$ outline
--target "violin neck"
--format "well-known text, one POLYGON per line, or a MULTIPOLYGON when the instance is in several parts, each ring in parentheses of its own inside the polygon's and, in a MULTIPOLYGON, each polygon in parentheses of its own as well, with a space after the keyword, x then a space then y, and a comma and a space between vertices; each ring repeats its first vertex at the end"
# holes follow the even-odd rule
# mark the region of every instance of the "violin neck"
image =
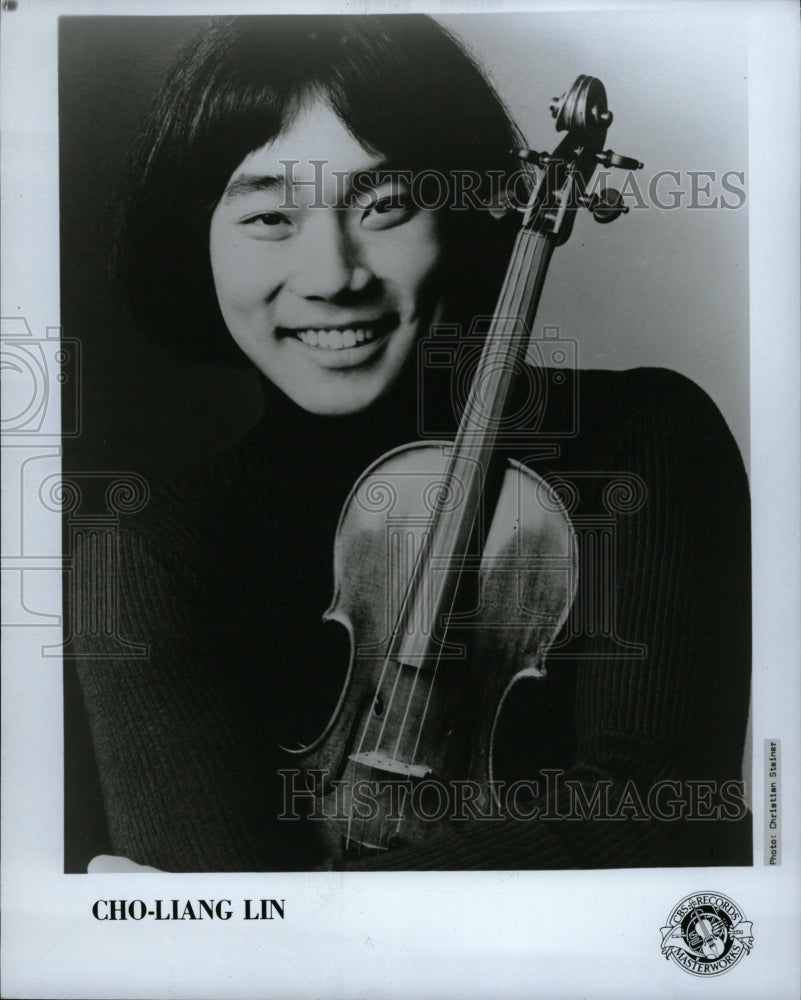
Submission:
POLYGON ((523 363, 528 349, 532 323, 537 310, 553 248, 553 241, 546 236, 521 229, 517 235, 511 259, 460 423, 454 453, 472 462, 491 453, 501 426, 513 381, 523 363))

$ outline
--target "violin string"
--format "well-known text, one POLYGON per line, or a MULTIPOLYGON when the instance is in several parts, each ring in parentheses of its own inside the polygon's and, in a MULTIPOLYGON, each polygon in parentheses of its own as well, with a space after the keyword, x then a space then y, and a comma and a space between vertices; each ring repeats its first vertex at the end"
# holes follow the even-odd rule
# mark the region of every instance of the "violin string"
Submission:
MULTIPOLYGON (((400 677, 397 670, 391 692, 384 708, 383 718, 376 741, 375 749, 377 752, 390 714, 389 709, 394 699, 400 677)), ((388 654, 384 659, 376 690, 374 701, 383 686, 392 657, 388 654)), ((361 753, 370 727, 369 724, 370 716, 368 716, 359 738, 357 753, 361 753)), ((387 575, 388 591, 391 587, 392 579, 389 573, 387 575)), ((391 552, 387 563, 392 564, 391 552)), ((399 578, 404 578, 407 574, 401 574, 399 578)), ((392 620, 392 613, 387 617, 392 620)), ((400 608, 404 607, 401 601, 400 608)), ((400 610, 397 617, 400 617, 400 610)))
MULTIPOLYGON (((424 707, 421 714, 410 762, 414 763, 417 755, 435 684, 441 661, 441 657, 438 655, 432 674, 424 707)), ((519 275, 525 272, 525 268, 531 264, 526 258, 532 255, 524 251, 522 255, 523 259, 519 263, 518 274, 515 279, 515 289, 519 284, 519 275)), ((459 576, 461 576, 466 553, 462 553, 462 566, 459 571, 459 576)), ((405 724, 409 706, 407 707, 402 726, 405 724)), ((504 301, 504 295, 502 290, 500 301, 504 301)), ((488 358, 492 357, 491 349, 488 353, 488 358)), ((400 734, 397 742, 400 743, 400 734)))
MULTIPOLYGON (((345 838, 345 849, 348 850, 350 846, 353 812, 352 802, 349 798, 348 803, 348 819, 345 838)), ((355 763, 351 761, 346 772, 346 777, 345 788, 350 787, 351 791, 355 782, 355 763), (353 781, 348 783, 347 779, 348 771, 353 772, 353 781)))
MULTIPOLYGON (((391 714, 391 707, 394 700, 400 679, 401 669, 396 669, 395 673, 395 677, 390 695, 388 700, 384 707, 381 725, 376 740, 374 751, 379 752, 381 743, 388 720, 391 714)), ((384 667, 382 671, 382 677, 388 668, 391 658, 387 657, 384 662, 384 667)), ((365 726, 363 737, 361 742, 362 746, 369 727, 365 726)), ((398 668, 403 666, 400 664, 396 664, 398 668)), ((378 690, 380 690, 381 684, 379 683, 378 690)))
MULTIPOLYGON (((530 273, 540 244, 526 240, 522 253, 515 254, 514 280, 510 283, 511 289, 504 288, 499 299, 500 304, 508 300, 507 295, 514 301, 521 302, 521 277, 523 281, 523 290, 530 273)), ((441 657, 438 656, 430 679, 426 701, 418 724, 415 742, 411 757, 412 764, 416 760, 440 666, 441 657)), ((503 345, 495 346, 491 330, 487 354, 488 366, 499 359, 504 361, 504 353, 501 349, 503 345)), ((467 553, 461 553, 462 565, 459 569, 459 576, 461 577, 467 553)), ((505 314, 499 309, 500 316, 505 314)))
MULTIPOLYGON (((516 255, 516 267, 513 281, 507 282, 514 287, 510 290, 504 287, 499 298, 499 304, 508 301, 523 303, 532 290, 530 286, 535 285, 546 247, 544 238, 537 240, 526 240, 524 252, 516 255), (539 255, 540 259, 534 267, 535 261, 539 255), (521 292, 521 277, 523 288, 521 292)), ((438 657, 432 675, 425 706, 421 715, 411 761, 415 760, 422 735, 440 662, 438 657)), ((488 357, 494 361, 508 361, 515 351, 514 342, 510 341, 511 350, 503 351, 503 341, 496 346, 495 357, 489 350, 488 357)), ((505 392, 500 392, 495 396, 502 413, 505 392)), ((488 417, 498 419, 499 413, 484 414, 488 417)), ((502 318, 506 313, 499 307, 498 313, 502 318)), ((462 557, 461 574, 466 556, 465 552, 462 557)), ((511 371, 511 367, 507 365, 504 370, 511 371)))
POLYGON ((377 837, 376 842, 379 847, 382 845, 383 839, 384 828, 384 824, 386 813, 386 809, 380 809, 380 825, 377 837))
MULTIPOLYGON (((500 303, 507 301, 521 301, 521 278, 524 288, 532 269, 533 261, 537 254, 538 243, 526 240, 522 247, 518 246, 514 261, 499 298, 500 303)), ((409 763, 413 764, 416 758, 428 714, 441 660, 441 652, 437 657, 428 686, 425 704, 420 715, 414 746, 409 763)), ((421 667, 416 670, 405 708, 392 758, 396 760, 407 723, 409 713, 421 671, 421 667)), ((485 368, 490 367, 497 359, 504 360, 503 345, 498 346, 494 345, 490 336, 486 358, 481 358, 485 368)), ((446 479, 454 474, 455 461, 451 461, 446 479)), ((403 819, 404 801, 397 828, 399 829, 403 819)), ((499 308, 499 315, 504 317, 504 311, 499 308)), ((462 553, 462 563, 466 557, 466 553, 462 553)), ((403 670, 403 664, 398 664, 399 668, 403 670)), ((454 447, 454 454, 459 450, 454 447)), ((395 689, 391 698, 394 700, 395 689)))
MULTIPOLYGON (((374 748, 375 752, 379 752, 386 725, 391 715, 392 706, 394 702, 403 667, 403 663, 396 663, 396 670, 391 692, 384 709, 382 722, 376 739, 374 748)), ((372 716, 368 713, 361 731, 356 751, 357 756, 363 752, 365 741, 370 728, 370 723, 372 716)), ((376 697, 383 686, 392 658, 389 654, 384 659, 381 672, 376 690, 376 697)), ((353 815, 352 800, 348 813, 348 823, 346 839, 346 844, 350 844, 353 815)), ((400 579, 409 579, 410 573, 404 572, 398 575, 400 579)), ((362 817, 361 834, 362 840, 366 821, 362 817)), ((415 674, 415 684, 419 675, 415 674)), ((382 831, 380 836, 383 835, 383 818, 382 821, 382 831)), ((372 778, 372 766, 369 772, 372 778)), ((379 836, 378 842, 380 846, 381 841, 379 836)), ((392 760, 398 760, 393 755, 392 760)), ((389 574, 387 578, 391 582, 389 574)))
MULTIPOLYGON (((395 743, 391 757, 393 761, 397 761, 409 713, 412 705, 423 666, 421 663, 414 671, 411 685, 395 743)), ((429 574, 424 574, 418 586, 424 588, 430 581, 429 574)), ((423 714, 424 719, 433 685, 429 683, 428 693, 423 714)), ((427 539, 433 538, 434 532, 434 524, 428 528, 427 539)), ((425 592, 418 606, 423 609, 426 607, 426 597, 425 592)), ((415 756, 414 752, 408 762, 413 765, 415 756)), ((428 622, 428 627, 433 631, 434 622, 428 622)), ((399 662, 398 667, 400 672, 404 669, 404 665, 399 662)), ((426 562, 430 570, 430 559, 426 562)), ((419 624, 424 627, 425 622, 419 624)), ((433 673, 436 674, 436 665, 433 673)))
MULTIPOLYGON (((431 528, 424 534, 423 543, 416 557, 412 553, 412 557, 398 574, 398 579, 407 581, 405 598, 400 601, 400 609, 395 619, 396 623, 402 622, 409 605, 409 593, 412 589, 411 582, 416 576, 421 577, 424 585, 426 581, 425 574, 419 573, 419 568, 426 564, 425 552, 430 546, 430 540, 433 532, 431 528), (408 563, 414 563, 414 570, 408 571, 408 563)), ((387 723, 391 717, 401 675, 405 665, 400 661, 395 661, 390 654, 385 658, 377 690, 380 690, 390 663, 394 663, 396 669, 395 680, 384 710, 383 719, 375 743, 375 752, 379 751, 387 723)), ((420 673, 420 668, 414 668, 415 670, 402 722, 399 728, 399 737, 394 750, 388 757, 394 762, 398 761, 398 747, 407 715, 414 696, 420 673)), ((368 727, 365 727, 360 743, 360 749, 366 737, 368 727)), ((425 607, 425 599, 421 604, 425 607)))
MULTIPOLYGON (((387 722, 391 714, 391 710, 399 683, 403 664, 397 662, 395 677, 391 692, 384 710, 383 718, 376 741, 374 750, 378 752, 387 722)), ((363 752, 365 740, 370 729, 370 722, 372 717, 369 713, 363 725, 356 750, 357 757, 363 752)), ((384 659, 376 690, 376 697, 383 686, 392 657, 388 654, 384 659)), ((351 793, 351 801, 348 812, 348 822, 346 834, 346 846, 350 845, 353 817, 352 792, 351 793)), ((409 579, 410 573, 404 573, 399 575, 401 579, 409 579)), ((398 619, 402 618, 403 602, 401 602, 401 612, 397 615, 398 619)), ((355 762, 352 763, 355 777, 355 762)), ((362 832, 364 828, 364 820, 362 820, 362 832)), ((415 674, 415 683, 418 678, 415 674)), ((369 772, 372 774, 372 767, 369 772)), ((388 576, 388 580, 392 579, 388 576)))
MULTIPOLYGON (((540 243, 526 240, 522 253, 516 253, 513 269, 514 279, 506 282, 498 301, 502 303, 510 298, 514 301, 521 301, 521 277, 525 286, 532 272, 534 260, 540 248, 540 243), (510 290, 506 285, 512 285, 510 290)), ((419 721, 414 745, 409 762, 413 764, 416 759, 441 661, 441 652, 437 657, 429 684, 425 703, 419 721)), ((488 348, 485 369, 497 360, 505 361, 502 345, 496 348, 491 339, 488 348)), ((396 744, 396 754, 405 727, 411 703, 411 696, 407 703, 396 744)), ((412 686, 412 694, 420 674, 418 670, 412 686)), ((462 566, 459 571, 460 577, 467 554, 462 553, 462 566)), ((503 311, 499 309, 499 315, 504 316, 503 311)), ((401 809, 401 821, 403 813, 401 809)))
MULTIPOLYGON (((362 850, 365 845, 365 833, 367 818, 363 812, 360 818, 359 843, 359 856, 362 856, 362 850)), ((372 768, 368 765, 366 773, 369 778, 372 778, 372 768)), ((363 770, 364 765, 360 764, 356 766, 363 770)), ((361 777, 364 777, 363 772, 361 777)))
MULTIPOLYGON (((500 317, 515 313, 507 307, 510 302, 521 304, 526 302, 527 297, 533 290, 538 270, 544 256, 543 240, 532 241, 525 238, 523 253, 518 255, 516 261, 517 266, 512 270, 510 282, 501 297, 500 317), (535 270, 534 263, 538 256, 541 258, 535 270)), ((497 412, 490 411, 484 416, 496 420, 502 414, 506 395, 508 391, 512 367, 508 363, 519 350, 513 337, 505 344, 503 339, 491 344, 487 353, 489 370, 500 362, 503 370, 509 372, 506 386, 500 386, 497 395, 497 412)), ((419 720, 415 743, 411 758, 413 763, 416 759, 427 718, 440 664, 438 659, 431 679, 425 706, 419 720)), ((487 462, 494 443, 494 435, 487 448, 483 457, 487 462)), ((462 555, 462 564, 459 568, 459 576, 461 576, 467 556, 466 550, 462 555)))
MULTIPOLYGON (((387 723, 391 715, 391 711, 395 698, 403 666, 399 661, 396 665, 395 678, 389 698, 384 708, 382 720, 376 740, 374 751, 378 752, 383 738, 387 723)), ((415 570, 409 570, 407 565, 399 567, 400 571, 397 576, 399 580, 410 581, 415 571, 419 560, 415 560, 415 570)), ((380 691, 387 670, 392 659, 391 655, 387 655, 384 661, 377 691, 380 691)), ((404 610, 404 600, 400 601, 398 615, 393 619, 397 621, 402 619, 404 610)), ((360 746, 361 747, 366 736, 368 726, 365 727, 360 746)), ((391 584, 392 577, 388 572, 387 579, 391 584)), ((417 674, 415 674, 414 683, 417 679, 417 674)))
MULTIPOLYGON (((356 761, 351 761, 354 780, 350 786, 350 790, 346 839, 346 846, 350 844, 353 819, 353 792, 356 776, 356 761)), ((366 737, 369 730, 372 717, 372 706, 364 721, 356 750, 356 757, 362 754, 366 737)), ((385 657, 376 691, 380 691, 389 666, 390 658, 385 657)), ((384 717, 376 743, 375 750, 380 749, 380 741, 387 719, 388 712, 385 707, 384 717)), ((397 671, 390 698, 390 704, 394 697, 400 675, 397 671)), ((361 829, 363 838, 365 820, 363 816, 361 829)), ((369 772, 372 778, 372 767, 369 772)))
MULTIPOLYGON (((501 308, 506 301, 522 303, 521 284, 524 290, 532 273, 532 265, 542 242, 542 238, 536 241, 519 241, 501 290, 496 318, 506 318, 509 310, 501 308)), ((425 703, 421 713, 411 759, 406 763, 413 764, 416 758, 429 709, 441 659, 441 651, 437 656, 429 683, 425 703)), ((422 668, 421 664, 416 668, 404 710, 391 760, 396 763, 422 668)), ((404 668, 403 662, 397 662, 395 679, 390 696, 384 708, 384 716, 375 743, 375 752, 379 751, 388 720, 391 715, 401 673, 404 668)), ((509 361, 509 356, 504 356, 502 340, 498 345, 493 343, 491 327, 486 358, 483 354, 478 366, 491 369, 491 363, 509 361)), ((454 477, 458 447, 454 447, 446 474, 446 484, 454 477)), ((384 660, 376 691, 380 692, 388 670, 391 658, 389 654, 384 660)), ((370 727, 368 714, 360 738, 357 753, 361 753, 370 727)), ((353 816, 352 800, 349 811, 346 844, 350 843, 353 816)), ((432 535, 437 525, 437 512, 434 513, 429 530, 432 535)), ((380 846, 384 827, 383 811, 378 842, 380 846)), ((404 802, 401 808, 397 827, 399 831, 403 818, 404 802)), ((408 605, 406 600, 401 603, 400 620, 408 605)), ((473 401, 472 390, 466 405, 466 411, 473 401)), ((497 420, 497 414, 491 413, 489 418, 497 420)), ((426 546, 425 538, 421 550, 421 556, 426 546)), ((519 230, 529 236, 530 230, 519 230)), ((362 834, 366 825, 362 818, 362 834)), ((541 206, 537 211, 537 218, 542 211, 541 206)), ((462 553, 462 565, 467 556, 462 553)), ((407 589, 407 600, 409 595, 410 585, 407 589)), ((431 571, 430 559, 427 570, 431 571)), ((478 379, 474 378, 474 388, 478 379)), ((502 371, 506 370, 502 363, 502 371)))
MULTIPOLYGON (((520 287, 522 276, 524 285, 528 276, 532 271, 534 259, 537 255, 538 244, 527 242, 522 253, 516 255, 515 267, 514 288, 508 295, 515 301, 520 301, 521 292, 520 287)), ((414 762, 421 738, 441 658, 438 656, 434 668, 425 705, 422 713, 411 760, 414 762)), ((495 359, 492 350, 488 351, 489 365, 496 360, 505 361, 503 352, 498 346, 495 359)), ((461 554, 462 565, 459 569, 459 576, 461 576, 467 555, 467 552, 461 554)), ((499 302, 503 302, 507 296, 507 290, 503 289, 499 298, 499 302)), ((491 414, 486 416, 495 416, 491 414)))

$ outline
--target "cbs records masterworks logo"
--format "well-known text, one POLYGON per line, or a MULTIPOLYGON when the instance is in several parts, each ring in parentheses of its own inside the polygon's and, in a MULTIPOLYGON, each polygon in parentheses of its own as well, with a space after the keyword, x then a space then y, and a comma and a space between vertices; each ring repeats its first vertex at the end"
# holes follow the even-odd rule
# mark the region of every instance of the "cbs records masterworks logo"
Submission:
POLYGON ((687 972, 699 976, 715 976, 727 971, 737 964, 743 956, 749 954, 753 945, 752 922, 745 920, 741 908, 729 898, 721 893, 711 891, 695 893, 682 899, 673 909, 668 917, 667 924, 661 928, 661 951, 665 956, 687 972))

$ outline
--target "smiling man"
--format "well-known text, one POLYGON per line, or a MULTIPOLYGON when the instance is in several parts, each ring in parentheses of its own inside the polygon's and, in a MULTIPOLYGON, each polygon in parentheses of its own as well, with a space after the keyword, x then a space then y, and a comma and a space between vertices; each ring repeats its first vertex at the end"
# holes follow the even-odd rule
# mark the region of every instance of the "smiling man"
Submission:
MULTIPOLYGON (((349 664, 349 634, 325 612, 340 593, 333 566, 340 512, 360 474, 384 454, 420 436, 420 414, 446 436, 455 435, 463 393, 459 358, 475 356, 474 318, 492 314, 516 225, 481 206, 496 204, 498 181, 515 171, 508 152, 521 141, 502 103, 475 64, 439 25, 427 17, 286 17, 216 20, 197 35, 166 79, 133 153, 119 257, 134 319, 181 352, 256 368, 263 389, 264 416, 235 448, 211 464, 160 489, 144 513, 127 519, 120 534, 120 632, 149 647, 147 658, 121 660, 102 630, 90 637, 78 670, 99 769, 113 852, 138 864, 173 871, 304 869, 327 864, 312 823, 298 823, 286 795, 287 748, 305 747, 332 730, 349 664), (458 180, 451 199, 422 198, 415 177, 458 180), (452 382, 432 388, 444 365, 452 382), (439 356, 417 350, 429 337, 439 356)), ((336 861, 359 868, 568 868, 750 863, 750 831, 739 778, 749 693, 749 518, 747 482, 736 446, 715 405, 689 380, 665 371, 573 372, 563 368, 553 380, 541 369, 522 384, 538 394, 510 412, 535 414, 534 424, 517 436, 515 457, 563 485, 577 537, 579 590, 547 674, 510 684, 499 718, 480 721, 493 753, 490 774, 513 789, 505 810, 442 824, 428 840, 336 861)), ((369 508, 385 506, 390 533, 394 482, 358 498, 369 508)), ((95 598, 91 580, 74 579, 73 605, 86 613, 95 598)), ((384 567, 389 576, 415 560, 406 540, 384 567)), ((384 700, 359 691, 360 708, 386 719, 384 700)), ((465 725, 463 717, 444 717, 442 741, 465 725)), ((401 778, 430 779, 423 765, 409 764, 401 778)), ((536 552, 521 572, 528 581, 537 568, 536 552)), ((475 691, 465 695, 474 713, 482 704, 475 691)), ((307 799, 308 787, 292 780, 291 791, 307 799)))
POLYGON ((297 404, 313 413, 341 414, 357 412, 374 403, 399 377, 420 335, 435 318, 440 290, 439 270, 442 253, 441 221, 436 213, 413 205, 410 191, 390 181, 352 199, 347 178, 364 175, 380 166, 380 158, 371 155, 355 140, 329 105, 317 98, 277 139, 250 154, 234 173, 213 214, 210 229, 210 259, 221 314, 235 342, 263 374, 297 404))

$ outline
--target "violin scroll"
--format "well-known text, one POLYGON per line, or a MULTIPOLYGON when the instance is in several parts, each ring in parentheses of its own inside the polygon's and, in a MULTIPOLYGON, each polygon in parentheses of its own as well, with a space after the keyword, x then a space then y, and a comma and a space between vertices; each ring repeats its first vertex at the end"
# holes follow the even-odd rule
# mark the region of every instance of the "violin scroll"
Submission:
POLYGON ((517 157, 530 165, 532 176, 531 192, 523 211, 523 230, 552 238, 555 245, 561 245, 569 237, 577 209, 582 206, 588 208, 597 222, 608 223, 628 211, 619 192, 610 187, 591 194, 588 189, 593 175, 598 166, 635 170, 644 166, 640 161, 604 148, 607 131, 615 118, 608 107, 605 87, 598 78, 580 74, 569 91, 552 101, 550 107, 557 131, 567 133, 553 153, 522 149, 513 150, 517 157))
POLYGON ((565 131, 573 133, 576 137, 591 141, 601 132, 605 135, 613 120, 612 112, 608 109, 606 91, 601 81, 596 78, 584 75, 580 75, 569 91, 558 98, 554 98, 550 106, 551 115, 556 119, 555 127, 557 131, 565 131))

